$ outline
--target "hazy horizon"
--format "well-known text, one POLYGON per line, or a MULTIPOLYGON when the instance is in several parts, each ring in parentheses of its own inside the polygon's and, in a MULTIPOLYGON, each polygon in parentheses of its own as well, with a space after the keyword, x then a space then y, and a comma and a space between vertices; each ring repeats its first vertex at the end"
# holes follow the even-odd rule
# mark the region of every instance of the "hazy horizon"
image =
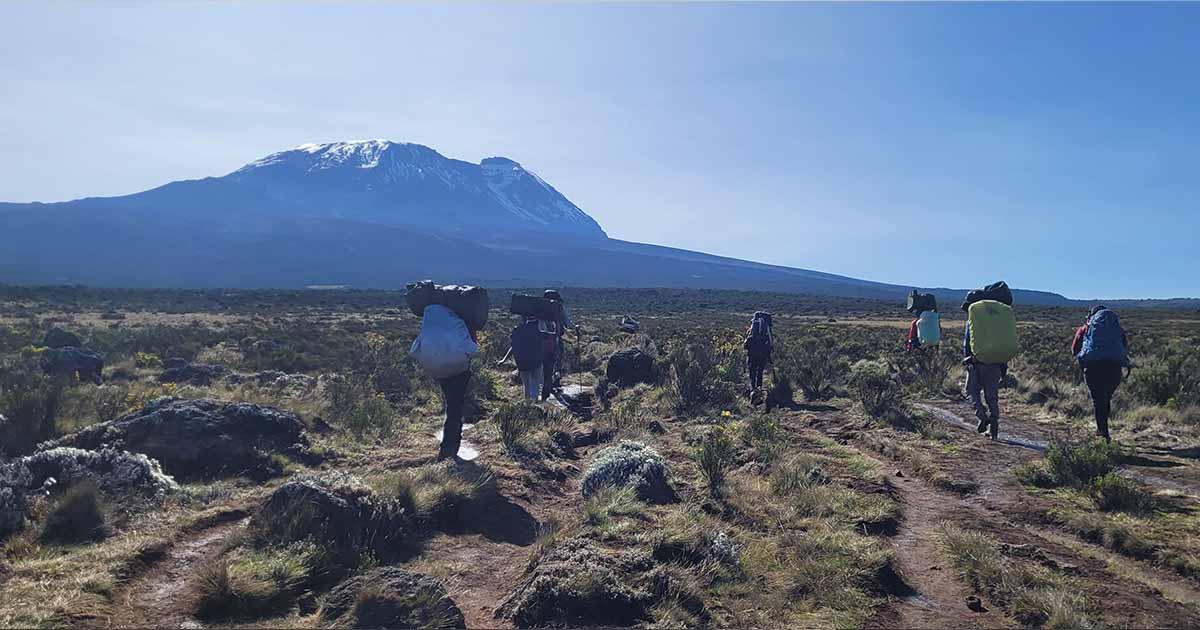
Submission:
POLYGON ((1200 5, 452 4, 86 4, 13 2, 0 6, 8 31, 0 46, 0 83, 11 97, 0 112, 0 201, 49 201, 133 193, 177 180, 222 175, 260 157, 305 143, 377 138, 426 144, 446 156, 473 162, 498 154, 534 171, 596 219, 612 237, 898 284, 965 288, 1004 278, 1015 287, 1046 290, 1079 299, 1200 297, 1196 161, 1200 137, 1200 82, 1190 65, 1200 54, 1200 5))

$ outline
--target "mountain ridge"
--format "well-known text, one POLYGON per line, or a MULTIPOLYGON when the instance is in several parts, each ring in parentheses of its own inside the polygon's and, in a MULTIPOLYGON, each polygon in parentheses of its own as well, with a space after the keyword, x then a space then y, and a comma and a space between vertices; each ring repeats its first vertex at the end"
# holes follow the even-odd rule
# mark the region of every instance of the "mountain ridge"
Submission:
MULTIPOLYGON (((0 203, 0 217, 7 227, 0 236, 0 282, 15 284, 88 284, 98 286, 209 288, 292 288, 316 285, 341 285, 365 288, 397 288, 416 277, 452 278, 506 286, 546 285, 754 289, 839 296, 902 299, 910 287, 610 238, 594 219, 546 181, 508 157, 492 156, 475 163, 447 157, 424 145, 381 140, 309 143, 260 158, 222 176, 177 181, 129 195, 46 203, 0 203)), ((1019 301, 1038 304, 1069 304, 1075 302, 1052 292, 1016 290, 1019 301)), ((936 289, 940 301, 964 291, 936 289)))

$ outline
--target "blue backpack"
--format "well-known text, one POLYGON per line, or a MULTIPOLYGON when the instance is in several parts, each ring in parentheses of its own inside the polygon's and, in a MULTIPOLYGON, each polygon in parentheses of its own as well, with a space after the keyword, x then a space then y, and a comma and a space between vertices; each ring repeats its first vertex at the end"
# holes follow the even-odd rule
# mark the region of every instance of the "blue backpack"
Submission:
POLYGON ((1081 364, 1092 364, 1102 362, 1115 362, 1123 366, 1129 365, 1125 336, 1117 314, 1108 309, 1097 311, 1088 321, 1087 328, 1080 352, 1077 357, 1081 364))

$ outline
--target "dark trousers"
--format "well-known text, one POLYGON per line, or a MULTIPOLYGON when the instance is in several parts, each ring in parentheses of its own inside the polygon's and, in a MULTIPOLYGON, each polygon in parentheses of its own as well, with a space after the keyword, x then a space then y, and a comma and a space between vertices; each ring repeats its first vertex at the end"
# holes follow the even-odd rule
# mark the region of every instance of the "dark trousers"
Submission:
POLYGON ((557 352, 545 354, 543 360, 543 384, 541 392, 541 399, 546 400, 550 397, 555 385, 555 380, 557 373, 557 352))
POLYGON ((968 365, 966 389, 981 427, 988 427, 993 438, 997 437, 1000 413, 999 404, 999 388, 1004 372, 1005 366, 1001 364, 987 364, 975 362, 968 365))
POLYGON ((441 446, 439 451, 438 460, 456 456, 461 444, 462 435, 463 417, 471 373, 469 369, 460 374, 449 378, 439 380, 445 404, 446 415, 441 446))
POLYGON ((764 372, 767 363, 766 360, 757 361, 751 360, 747 362, 750 380, 751 389, 758 389, 763 386, 764 372))
POLYGON ((1111 415, 1111 400, 1122 379, 1121 366, 1115 362, 1100 362, 1083 367, 1084 377, 1094 405, 1097 433, 1106 440, 1110 438, 1108 426, 1108 422, 1111 415))

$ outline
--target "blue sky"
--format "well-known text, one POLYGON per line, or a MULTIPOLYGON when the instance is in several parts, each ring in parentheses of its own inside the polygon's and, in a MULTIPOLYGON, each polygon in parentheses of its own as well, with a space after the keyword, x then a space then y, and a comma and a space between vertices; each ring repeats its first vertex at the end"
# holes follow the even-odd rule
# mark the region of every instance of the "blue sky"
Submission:
POLYGON ((0 201, 47 201, 135 192, 173 180, 224 174, 255 158, 307 142, 375 138, 425 143, 448 156, 474 161, 492 155, 510 156, 543 177, 596 218, 612 236, 903 284, 968 287, 1003 278, 1015 286, 1053 290, 1078 298, 1200 296, 1200 70, 1200 4, 737 4, 480 4, 110 3, 6 2, 0 10, 0 201))

